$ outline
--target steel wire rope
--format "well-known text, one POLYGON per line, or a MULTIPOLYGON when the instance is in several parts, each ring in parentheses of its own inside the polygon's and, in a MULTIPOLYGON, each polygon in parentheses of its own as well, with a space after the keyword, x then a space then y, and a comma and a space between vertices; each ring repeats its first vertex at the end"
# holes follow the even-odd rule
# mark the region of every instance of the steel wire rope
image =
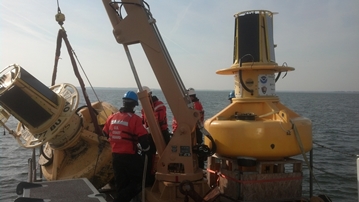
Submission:
POLYGON ((346 178, 340 175, 333 173, 327 171, 321 168, 315 167, 313 165, 313 168, 327 174, 340 178, 344 179, 348 179, 350 178, 346 178))
POLYGON ((346 155, 350 157, 354 157, 358 156, 356 154, 352 154, 345 152, 344 152, 330 148, 326 146, 325 146, 313 141, 313 145, 314 144, 322 148, 326 149, 339 153, 346 155))
POLYGON ((290 121, 292 125, 292 130, 293 130, 301 151, 302 156, 306 163, 310 172, 312 175, 320 190, 322 191, 322 189, 319 184, 319 183, 314 174, 313 170, 310 165, 309 167, 309 162, 304 150, 304 148, 300 137, 299 132, 295 124, 292 120, 292 118, 290 121))
MULTIPOLYGON (((337 177, 344 179, 348 179, 344 177, 334 173, 330 172, 327 171, 322 168, 320 168, 313 166, 313 169, 318 170, 324 173, 337 177)), ((306 167, 309 169, 307 165, 306 167)))
MULTIPOLYGON (((97 132, 98 142, 99 140, 98 147, 98 154, 96 160, 93 177, 93 179, 96 179, 95 176, 99 158, 105 145, 105 141, 103 141, 100 139, 100 135, 101 133, 104 137, 103 131, 99 129, 98 122, 97 123, 94 119, 93 122, 95 125, 95 131, 97 132)), ((71 51, 85 76, 87 81, 89 84, 98 102, 100 102, 99 98, 94 89, 89 79, 88 78, 86 73, 75 52, 71 46, 71 51)), ((92 106, 88 104, 90 115, 94 113, 91 109, 92 109, 92 106)), ((101 106, 103 111, 105 114, 105 116, 108 116, 102 105, 99 106, 101 106)), ((66 33, 64 32, 62 33, 66 35, 66 33)), ((69 43, 68 40, 67 42, 69 43)), ((87 100, 86 98, 85 100, 87 100)), ((93 118, 92 116, 91 118, 93 118)), ((67 40, 67 37, 66 38, 67 40)), ((66 43, 66 40, 65 41, 66 43)))
MULTIPOLYGON (((343 152, 336 150, 333 149, 325 146, 313 141, 313 145, 314 144, 324 149, 327 149, 332 151, 335 152, 346 155, 349 157, 355 157, 358 155, 343 152)), ((323 169, 324 168, 319 168, 314 166, 312 167, 316 170, 318 170, 324 173, 329 174, 333 176, 338 177, 342 179, 349 179, 344 177, 331 172, 329 172, 323 169)))
MULTIPOLYGON (((322 148, 325 149, 326 149, 336 152, 347 155, 347 156, 351 157, 355 157, 358 155, 346 153, 336 150, 333 149, 320 144, 313 141, 313 144, 317 145, 322 148)), ((320 168, 313 166, 313 169, 318 170, 324 173, 337 177, 344 179, 349 179, 344 177, 331 172, 329 172, 325 170, 323 169, 325 168, 320 168)), ((305 163, 304 166, 306 166, 309 170, 309 168, 305 163)))
MULTIPOLYGON (((63 26, 65 18, 61 11, 59 4, 59 0, 57 0, 58 12, 56 16, 56 20, 61 27, 62 31, 60 30, 59 29, 59 34, 57 40, 58 48, 57 46, 55 60, 55 65, 53 75, 52 84, 53 86, 55 81, 56 75, 56 71, 55 71, 60 54, 61 43, 61 39, 62 37, 66 44, 67 39, 67 35, 65 30, 63 26), (61 18, 57 17, 60 16, 61 16, 61 18)), ((71 52, 74 56, 82 71, 87 81, 91 88, 91 89, 95 96, 97 101, 100 102, 100 100, 97 94, 82 65, 73 48, 70 45, 71 52)), ((106 116, 108 116, 105 110, 102 108, 106 116)), ((65 45, 67 45, 70 43, 68 42, 69 43, 65 45)))
MULTIPOLYGON (((88 98, 88 94, 86 93, 86 89, 83 81, 80 74, 79 74, 76 62, 78 63, 90 86, 98 102, 100 102, 99 98, 92 85, 86 73, 75 52, 70 44, 69 40, 68 40, 66 32, 63 26, 63 21, 65 20, 65 16, 61 12, 61 11, 58 0, 57 0, 58 12, 56 16, 56 20, 60 26, 61 28, 59 31, 59 35, 60 35, 57 40, 58 45, 60 42, 60 49, 61 47, 61 37, 63 40, 67 48, 73 68, 75 74, 80 84, 86 103, 89 108, 91 108, 91 104, 88 98)), ((94 169, 93 179, 96 179, 95 176, 98 163, 99 157, 103 150, 105 143, 106 142, 100 139, 100 134, 104 135, 102 131, 99 127, 96 117, 94 116, 94 112, 90 109, 89 112, 94 125, 98 140, 98 153, 94 169)), ((55 68, 57 67, 57 62, 59 58, 60 54, 60 51, 58 47, 57 47, 55 59, 55 66, 53 74, 53 76, 55 75, 56 76, 55 68)), ((101 104, 102 109, 104 112, 107 117, 107 114, 101 104)), ((55 82, 55 77, 53 77, 51 82, 55 82)))
MULTIPOLYGON (((84 69, 83 68, 83 67, 78 58, 74 50, 72 50, 73 53, 83 73, 86 78, 86 79, 90 86, 98 102, 100 102, 100 100, 95 90, 94 89, 94 88, 87 75, 84 69)), ((104 112, 107 117, 108 115, 106 113, 105 109, 104 112)))

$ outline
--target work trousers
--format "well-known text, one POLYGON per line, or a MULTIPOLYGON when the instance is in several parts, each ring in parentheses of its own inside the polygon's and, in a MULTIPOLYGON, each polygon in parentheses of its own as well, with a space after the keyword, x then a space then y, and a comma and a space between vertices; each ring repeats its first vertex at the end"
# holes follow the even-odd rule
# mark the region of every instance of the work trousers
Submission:
MULTIPOLYGON (((156 146, 153 140, 152 135, 149 136, 149 140, 150 150, 145 154, 147 154, 148 160, 146 176, 146 187, 151 186, 152 186, 155 181, 155 177, 156 167, 155 163, 156 153, 156 146)), ((171 138, 171 134, 172 135, 168 130, 165 130, 161 131, 166 144, 167 145, 171 138)))
MULTIPOLYGON (((203 143, 203 135, 201 131, 197 126, 196 128, 196 140, 198 145, 204 144, 203 143)), ((206 157, 204 157, 198 156, 198 167, 202 169, 205 169, 205 165, 206 157)))
POLYGON ((112 153, 113 163, 113 167, 115 179, 115 184, 117 196, 113 202, 127 202, 132 201, 130 200, 141 192, 142 184, 142 180, 144 164, 143 157, 137 154, 122 154, 112 153))

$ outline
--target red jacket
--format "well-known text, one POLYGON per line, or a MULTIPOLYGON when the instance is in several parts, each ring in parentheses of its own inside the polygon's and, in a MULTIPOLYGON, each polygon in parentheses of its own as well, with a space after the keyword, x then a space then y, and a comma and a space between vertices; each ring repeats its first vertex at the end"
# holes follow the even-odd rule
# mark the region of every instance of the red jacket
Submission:
MULTIPOLYGON (((200 119, 200 120, 203 125, 204 121, 204 112, 203 107, 201 103, 198 99, 199 98, 194 98, 193 101, 194 109, 199 111, 201 116, 200 119)), ((178 126, 178 124, 176 120, 175 121, 175 117, 173 117, 172 125, 173 133, 174 133, 178 126)))
MULTIPOLYGON (((168 128, 167 120, 166 107, 163 103, 162 101, 158 100, 159 99, 155 96, 152 96, 152 105, 154 113, 154 115, 160 127, 161 131, 167 130, 168 128)), ((148 126, 147 119, 143 109, 141 111, 143 124, 145 124, 147 128, 148 126)))
POLYGON ((109 141, 111 145, 113 153, 128 154, 136 154, 137 148, 138 138, 142 136, 147 135, 147 131, 142 124, 141 118, 137 115, 133 113, 129 112, 117 112, 109 117, 106 122, 103 129, 104 132, 109 135, 109 141))

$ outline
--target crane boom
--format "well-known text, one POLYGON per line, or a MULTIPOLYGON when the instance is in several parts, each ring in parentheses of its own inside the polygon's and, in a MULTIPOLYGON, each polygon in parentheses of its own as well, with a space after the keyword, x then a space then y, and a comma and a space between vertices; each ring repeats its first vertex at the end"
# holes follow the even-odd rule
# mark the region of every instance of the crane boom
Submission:
POLYGON ((197 181, 203 179, 203 174, 202 170, 198 168, 198 161, 197 156, 193 154, 192 149, 195 143, 195 127, 200 117, 199 112, 189 107, 191 102, 188 98, 186 90, 168 52, 157 28, 155 20, 147 7, 146 3, 141 0, 124 0, 120 2, 111 2, 111 0, 103 0, 103 3, 113 27, 113 33, 116 41, 124 46, 128 58, 139 89, 142 90, 140 82, 137 75, 136 70, 132 61, 128 46, 134 44, 141 44, 163 93, 174 116, 178 123, 178 130, 176 130, 167 146, 165 144, 160 130, 155 118, 146 92, 141 90, 138 94, 145 113, 148 118, 152 136, 156 145, 159 156, 157 167, 156 180, 176 183, 184 180, 197 181), (123 6, 127 15, 123 18, 120 13, 123 6))

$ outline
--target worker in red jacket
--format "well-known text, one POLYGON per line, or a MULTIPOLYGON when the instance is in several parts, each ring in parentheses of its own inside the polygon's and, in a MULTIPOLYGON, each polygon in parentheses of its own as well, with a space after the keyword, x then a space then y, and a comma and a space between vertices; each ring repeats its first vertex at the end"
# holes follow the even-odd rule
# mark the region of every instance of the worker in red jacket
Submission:
MULTIPOLYGON (((199 120, 202 125, 204 124, 204 112, 203 107, 201 103, 197 97, 196 94, 195 90, 193 88, 189 88, 187 91, 188 95, 190 98, 193 104, 194 109, 199 111, 200 113, 200 120, 199 120)), ((203 143, 203 135, 199 128, 197 126, 196 128, 196 140, 198 145, 204 144, 203 143)), ((204 169, 204 164, 205 158, 199 157, 199 161, 198 164, 200 168, 204 169)), ((178 126, 177 122, 174 117, 172 122, 173 134, 176 130, 178 126)))
MULTIPOLYGON (((199 111, 200 113, 200 121, 203 126, 204 123, 204 112, 203 107, 201 103, 197 97, 196 94, 195 90, 193 88, 189 88, 187 91, 188 95, 190 98, 193 104, 194 109, 199 111)), ((173 134, 175 132, 178 126, 178 124, 174 117, 172 123, 173 134)), ((200 142, 202 141, 197 141, 200 142)))
MULTIPOLYGON (((143 90, 146 91, 149 97, 155 117, 160 128, 163 137, 166 144, 170 141, 171 135, 168 129, 166 107, 163 102, 158 99, 157 96, 152 95, 152 92, 150 88, 146 86, 142 86, 143 90)), ((148 162, 146 178, 146 186, 152 186, 155 180, 155 176, 156 168, 154 164, 156 153, 156 147, 153 140, 151 135, 149 136, 150 148, 152 148, 148 152, 148 162)), ((142 122, 147 129, 150 134, 150 129, 147 120, 146 116, 143 109, 141 110, 142 118, 142 122)))
POLYGON ((108 138, 112 149, 112 156, 116 190, 117 195, 115 198, 114 202, 128 202, 141 192, 141 188, 144 164, 144 160, 140 153, 139 148, 142 148, 141 152, 145 152, 149 150, 148 132, 143 125, 141 117, 140 117, 134 113, 134 109, 138 104, 138 98, 136 93, 132 91, 127 91, 122 98, 123 102, 123 107, 120 108, 119 112, 113 114, 109 116, 104 126, 103 131, 108 138), (138 145, 139 142, 140 147, 138 145))

